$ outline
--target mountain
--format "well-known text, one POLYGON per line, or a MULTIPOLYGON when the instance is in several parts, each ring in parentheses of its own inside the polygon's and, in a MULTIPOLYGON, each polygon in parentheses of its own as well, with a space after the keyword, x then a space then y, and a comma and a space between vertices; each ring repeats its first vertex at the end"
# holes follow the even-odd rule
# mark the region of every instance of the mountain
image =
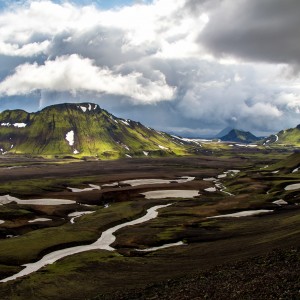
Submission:
POLYGON ((262 142, 263 145, 271 145, 282 144, 294 146, 299 147, 300 145, 300 125, 297 126, 297 127, 284 130, 281 131, 264 139, 262 142))
POLYGON ((225 128, 219 132, 219 133, 215 135, 215 138, 221 138, 226 135, 230 133, 229 132, 233 130, 235 128, 229 127, 227 127, 225 128))
POLYGON ((280 174, 300 174, 300 152, 294 152, 293 154, 274 164, 263 170, 272 172, 275 174, 279 173, 280 174))
POLYGON ((246 143, 251 143, 259 140, 261 139, 255 136, 250 132, 247 132, 235 129, 232 129, 229 133, 224 136, 220 138, 223 141, 237 142, 246 143))
POLYGON ((104 159, 111 159, 123 157, 142 156, 163 156, 187 154, 187 149, 190 143, 180 139, 144 126, 138 122, 118 118, 106 111, 100 108, 97 104, 89 103, 83 103, 79 104, 60 104, 47 107, 40 111, 32 114, 22 110, 7 110, 0 113, 0 154, 10 153, 49 156, 74 156, 78 157, 91 156, 95 156, 104 159))

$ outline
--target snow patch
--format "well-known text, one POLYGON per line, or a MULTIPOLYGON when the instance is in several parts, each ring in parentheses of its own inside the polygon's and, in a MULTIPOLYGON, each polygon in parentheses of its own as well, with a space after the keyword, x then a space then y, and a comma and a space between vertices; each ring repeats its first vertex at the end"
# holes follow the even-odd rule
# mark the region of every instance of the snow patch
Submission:
POLYGON ((173 135, 172 136, 172 137, 181 141, 183 141, 189 143, 194 143, 200 146, 201 146, 201 145, 198 140, 195 139, 183 138, 173 135))
POLYGON ((66 188, 72 191, 72 192, 77 193, 89 191, 96 190, 100 190, 101 188, 100 186, 92 184, 90 184, 88 185, 91 187, 82 189, 69 187, 66 188))
POLYGON ((117 182, 113 182, 115 183, 103 184, 102 187, 115 187, 119 185, 119 183, 117 182))
POLYGON ((83 106, 80 106, 81 110, 84 112, 86 112, 87 108, 83 106))
POLYGON ((65 138, 68 142, 70 146, 73 146, 74 144, 74 131, 72 130, 67 133, 65 138))
POLYGON ((279 206, 283 205, 287 205, 289 203, 282 199, 279 200, 274 201, 271 203, 278 205, 279 206))
POLYGON ((96 211, 82 211, 80 212, 75 212, 68 214, 68 217, 71 217, 70 222, 70 223, 74 224, 75 222, 74 220, 77 218, 81 217, 81 216, 94 213, 96 211))
POLYGON ((25 123, 14 123, 13 126, 19 128, 23 128, 27 126, 27 124, 25 123))
POLYGON ((88 109, 90 112, 92 108, 91 104, 88 104, 88 109))
POLYGON ((230 214, 220 215, 209 217, 207 217, 207 219, 216 218, 221 218, 228 217, 237 218, 242 217, 253 216, 261 214, 273 212, 275 210, 250 210, 248 211, 243 211, 235 213, 230 214))
POLYGON ((213 177, 209 177, 211 178, 203 178, 204 181, 216 181, 217 179, 213 177))
POLYGON ((141 194, 145 196, 146 199, 154 199, 173 198, 193 198, 200 195, 198 190, 161 190, 159 191, 152 191, 141 193, 141 194))
POLYGON ((294 173, 298 172, 300 167, 298 167, 291 172, 294 173))
POLYGON ((133 157, 128 154, 125 154, 126 157, 131 158, 133 157))
POLYGON ((300 189, 300 183, 296 183, 298 184, 292 184, 285 187, 285 190, 289 191, 292 190, 300 189))
POLYGON ((80 152, 78 150, 74 149, 73 154, 79 154, 80 152))
POLYGON ((216 192, 217 191, 216 187, 212 187, 204 189, 205 191, 210 192, 216 192))
POLYGON ((0 220, 0 224, 2 224, 6 222, 4 220, 0 220))
POLYGON ((178 179, 174 179, 170 180, 166 179, 141 179, 125 180, 120 182, 120 184, 127 184, 131 186, 149 185, 154 184, 169 184, 173 182, 178 183, 185 183, 191 181, 192 181, 196 178, 195 177, 191 177, 185 176, 178 179))
POLYGON ((279 139, 278 135, 275 134, 275 138, 276 138, 275 142, 277 142, 279 139))
POLYGON ((74 204, 77 202, 72 200, 56 199, 38 199, 22 200, 15 197, 13 197, 9 195, 3 195, 5 196, 0 196, 0 205, 4 205, 12 202, 16 202, 17 204, 28 205, 57 205, 74 204))
POLYGON ((167 150, 169 149, 161 145, 158 145, 159 148, 163 150, 167 150))
POLYGON ((36 218, 38 219, 30 220, 29 219, 28 223, 43 222, 52 221, 52 219, 46 218, 36 218))
POLYGON ((146 156, 150 155, 149 154, 149 152, 143 151, 143 154, 146 156))
POLYGON ((128 120, 124 121, 126 120, 121 120, 120 118, 120 122, 121 122, 127 126, 131 126, 130 125, 127 121, 128 120))
POLYGON ((161 246, 155 247, 144 249, 135 249, 136 251, 147 252, 156 251, 158 250, 167 248, 176 246, 187 245, 181 241, 180 242, 167 244, 161 246))

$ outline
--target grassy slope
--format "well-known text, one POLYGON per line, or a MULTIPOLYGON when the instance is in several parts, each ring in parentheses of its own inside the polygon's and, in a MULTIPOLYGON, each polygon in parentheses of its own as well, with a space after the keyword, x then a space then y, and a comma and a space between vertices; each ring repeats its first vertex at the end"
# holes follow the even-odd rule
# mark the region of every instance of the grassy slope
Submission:
POLYGON ((263 140, 262 143, 266 143, 268 145, 275 145, 281 144, 279 145, 295 146, 299 147, 300 145, 300 128, 299 124, 296 128, 292 128, 285 130, 280 131, 277 135, 278 137, 278 142, 276 135, 272 135, 269 137, 263 140))
POLYGON ((137 122, 131 121, 126 121, 115 117, 107 112, 92 104, 85 103, 80 105, 74 104, 63 104, 48 107, 39 112, 33 114, 29 114, 19 111, 7 111, 0 114, 0 123, 8 122, 12 123, 19 122, 23 122, 28 125, 24 128, 7 127, 1 126, 0 129, 1 139, 0 146, 7 151, 19 154, 50 155, 74 155, 75 150, 79 151, 78 156, 98 156, 101 158, 114 158, 125 157, 127 154, 131 156, 145 156, 144 151, 149 152, 150 156, 162 156, 187 154, 186 147, 175 140, 170 136, 148 128, 137 122), (70 145, 66 139, 66 134, 73 130, 74 132, 74 145, 70 145), (85 107, 88 109, 85 112, 80 108, 85 107), (14 145, 13 149, 10 145, 14 145))

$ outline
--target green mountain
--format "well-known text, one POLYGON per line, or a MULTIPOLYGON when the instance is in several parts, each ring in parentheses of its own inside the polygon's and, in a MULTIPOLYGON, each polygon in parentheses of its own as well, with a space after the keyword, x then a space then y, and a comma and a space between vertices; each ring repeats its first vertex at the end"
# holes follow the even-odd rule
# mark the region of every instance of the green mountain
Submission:
POLYGON ((284 130, 281 131, 276 134, 270 136, 262 141, 263 145, 273 145, 280 144, 294 146, 299 147, 300 145, 300 125, 297 126, 297 127, 284 130))
POLYGON ((281 173, 288 174, 292 173, 293 174, 299 174, 300 172, 300 152, 296 151, 298 152, 295 152, 284 159, 276 163, 265 169, 263 170, 268 171, 272 171, 276 173, 280 172, 281 175, 281 173))
POLYGON ((91 156, 95 156, 104 159, 112 159, 124 157, 184 155, 188 153, 187 148, 190 143, 180 139, 144 126, 140 123, 115 117, 95 104, 89 103, 83 103, 79 104, 60 104, 47 107, 40 111, 32 114, 22 110, 7 110, 0 113, 0 154, 12 153, 15 154, 23 154, 47 156, 74 156, 78 157, 91 156))
POLYGON ((259 140, 261 139, 255 136, 250 132, 247 132, 235 129, 232 129, 229 133, 224 136, 220 138, 223 141, 237 142, 246 143, 251 143, 259 140))

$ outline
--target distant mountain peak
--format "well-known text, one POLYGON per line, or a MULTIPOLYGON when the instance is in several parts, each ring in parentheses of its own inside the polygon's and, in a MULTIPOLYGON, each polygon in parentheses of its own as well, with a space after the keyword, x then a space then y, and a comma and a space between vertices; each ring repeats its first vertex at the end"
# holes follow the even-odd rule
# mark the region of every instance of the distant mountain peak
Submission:
POLYGON ((220 138, 223 141, 235 142, 248 143, 252 143, 257 141, 261 139, 257 137, 250 132, 248 131, 244 131, 236 129, 232 129, 227 134, 220 138))

